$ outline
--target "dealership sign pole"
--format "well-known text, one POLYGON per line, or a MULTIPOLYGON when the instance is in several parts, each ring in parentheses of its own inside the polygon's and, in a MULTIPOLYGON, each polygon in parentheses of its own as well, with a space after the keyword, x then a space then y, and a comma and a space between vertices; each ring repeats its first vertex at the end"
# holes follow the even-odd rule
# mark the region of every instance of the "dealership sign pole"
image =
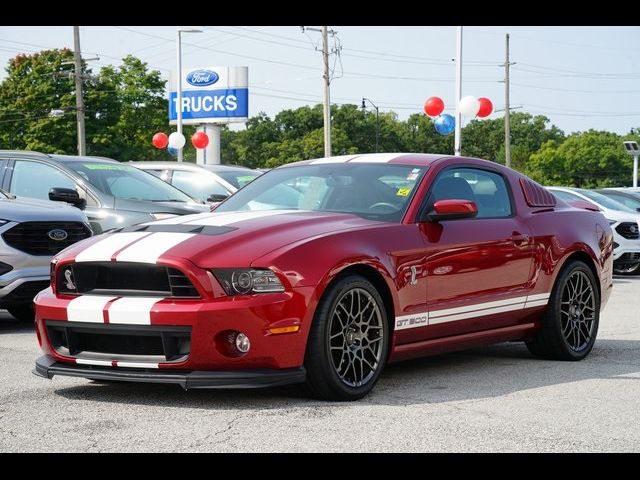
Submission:
MULTIPOLYGON (((181 101, 181 123, 185 125, 199 125, 198 131, 204 132, 209 138, 209 142, 206 148, 198 149, 197 154, 197 164, 220 164, 220 125, 235 122, 246 122, 248 118, 248 67, 218 67, 214 66, 186 70, 180 79, 181 101)), ((169 93, 169 116, 170 124, 176 125, 178 114, 176 84, 169 93)))

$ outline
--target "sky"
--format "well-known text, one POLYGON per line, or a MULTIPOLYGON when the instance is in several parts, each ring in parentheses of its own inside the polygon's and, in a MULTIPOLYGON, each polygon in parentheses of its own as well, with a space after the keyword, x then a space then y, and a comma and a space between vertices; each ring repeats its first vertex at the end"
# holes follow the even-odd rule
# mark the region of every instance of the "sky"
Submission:
MULTIPOLYGON (((464 26, 463 31, 462 96, 488 97, 496 110, 489 118, 504 116, 505 33, 510 37, 510 103, 513 110, 545 115, 552 123, 568 133, 596 129, 625 134, 632 128, 640 128, 640 27, 572 26, 568 27, 464 26)), ((453 113, 455 94, 456 26, 330 26, 337 34, 330 38, 330 46, 340 46, 340 55, 333 54, 330 60, 332 69, 331 98, 333 103, 361 104, 363 96, 378 106, 380 112, 394 111, 401 120, 420 111, 427 97, 436 96, 443 98, 448 113, 453 113)), ((183 68, 228 65, 248 66, 250 90, 249 116, 264 112, 273 117, 279 111, 322 102, 322 75, 321 38, 319 32, 302 30, 300 26, 198 26, 202 33, 182 33, 183 68)), ((103 65, 117 65, 124 55, 133 54, 168 79, 171 71, 176 69, 176 26, 81 26, 81 53, 89 61, 95 73, 103 65)), ((73 48, 73 28, 69 26, 0 27, 0 80, 5 78, 7 61, 20 53, 31 53, 48 48, 73 48)))

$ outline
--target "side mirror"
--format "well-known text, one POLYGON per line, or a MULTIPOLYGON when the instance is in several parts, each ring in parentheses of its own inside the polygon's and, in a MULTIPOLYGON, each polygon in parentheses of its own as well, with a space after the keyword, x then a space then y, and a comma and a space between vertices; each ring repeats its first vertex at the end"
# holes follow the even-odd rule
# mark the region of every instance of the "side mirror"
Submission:
POLYGON ((85 209, 86 201, 80 197, 77 191, 73 189, 58 187, 54 187, 50 189, 48 196, 51 201, 60 201, 69 203, 80 209, 85 209))
POLYGON ((207 198, 207 202, 215 203, 216 202, 221 202, 228 198, 228 195, 222 194, 212 194, 207 198))
POLYGON ((474 201, 459 199, 447 199, 443 200, 439 200, 434 203, 433 208, 426 216, 426 219, 433 222, 437 222, 445 220, 451 220, 469 218, 475 217, 478 213, 477 205, 474 201))

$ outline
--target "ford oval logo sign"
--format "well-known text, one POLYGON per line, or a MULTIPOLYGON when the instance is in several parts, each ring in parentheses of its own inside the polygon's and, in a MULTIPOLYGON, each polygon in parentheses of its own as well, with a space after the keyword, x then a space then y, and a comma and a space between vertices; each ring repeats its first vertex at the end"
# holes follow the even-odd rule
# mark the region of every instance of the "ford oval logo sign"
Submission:
POLYGON ((62 241, 68 238, 68 234, 65 230, 59 229, 53 229, 48 232, 48 237, 53 240, 58 241, 62 241))
POLYGON ((218 74, 214 71, 201 69, 203 70, 196 70, 191 72, 187 74, 186 80, 189 84, 198 87, 202 87, 211 85, 217 82, 219 78, 218 74))

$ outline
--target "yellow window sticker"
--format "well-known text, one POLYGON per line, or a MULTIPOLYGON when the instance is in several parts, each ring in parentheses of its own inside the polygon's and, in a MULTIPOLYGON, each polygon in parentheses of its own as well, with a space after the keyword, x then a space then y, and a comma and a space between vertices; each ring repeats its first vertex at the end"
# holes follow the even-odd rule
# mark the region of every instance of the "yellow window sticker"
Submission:
POLYGON ((398 189, 396 195, 398 196, 405 197, 409 195, 411 191, 411 188, 407 187, 402 187, 398 189))

